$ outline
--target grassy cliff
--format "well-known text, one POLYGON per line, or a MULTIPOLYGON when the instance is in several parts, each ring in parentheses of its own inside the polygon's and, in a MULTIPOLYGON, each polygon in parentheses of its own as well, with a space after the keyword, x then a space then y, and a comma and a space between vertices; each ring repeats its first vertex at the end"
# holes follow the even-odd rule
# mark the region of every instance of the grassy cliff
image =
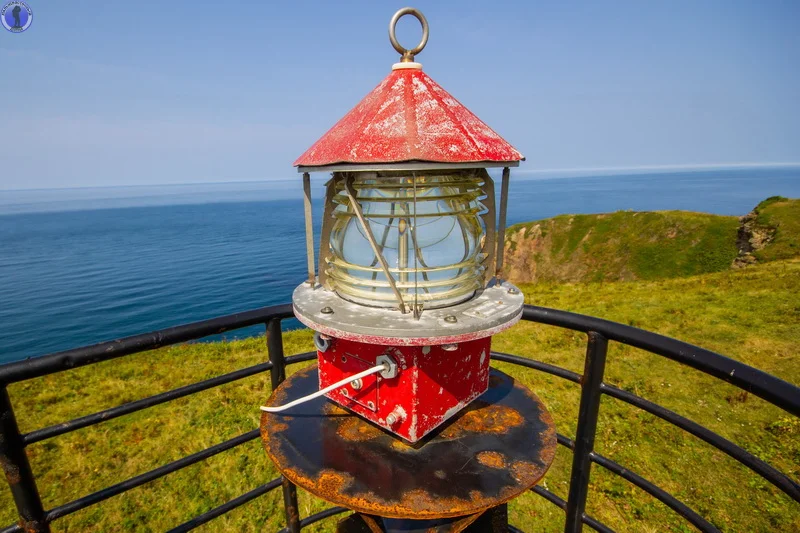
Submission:
POLYGON ((771 197, 758 205, 753 211, 755 228, 760 231, 768 241, 762 248, 753 252, 757 260, 766 261, 794 258, 800 255, 800 200, 781 197, 771 197))
MULTIPOLYGON (((796 201, 779 200, 760 207, 760 223, 775 228, 771 243, 755 253, 771 253, 786 258, 730 270, 730 237, 736 242, 738 219, 703 215, 620 213, 593 220, 629 224, 627 248, 616 228, 595 229, 582 217, 557 217, 552 227, 561 233, 550 241, 567 258, 582 254, 581 265, 592 264, 587 249, 604 251, 610 257, 671 239, 685 243, 699 254, 701 241, 716 251, 697 261, 685 250, 682 269, 717 269, 721 271, 680 277, 657 263, 607 269, 596 281, 568 284, 549 281, 521 285, 527 302, 603 317, 686 340, 742 361, 796 384, 800 383, 800 260, 785 250, 796 250, 796 201), (656 231, 633 231, 645 219, 667 231, 659 238, 656 231), (686 227, 707 227, 702 236, 691 237, 686 227)), ((255 428, 259 417, 258 407, 269 393, 269 375, 259 375, 30 446, 29 451, 47 509, 255 428)), ((598 451, 657 483, 706 516, 724 532, 800 531, 800 506, 725 455, 656 418, 609 398, 603 400, 597 445, 598 451)), ((264 338, 174 346, 10 386, 10 392, 24 432, 32 430, 267 360, 264 338)), ((608 359, 607 381, 661 404, 714 430, 796 478, 800 478, 800 420, 726 384, 656 356, 612 343, 608 359)), ((218 505, 278 475, 257 440, 55 522, 53 531, 162 531, 218 505)), ((621 532, 692 531, 667 508, 630 484, 595 467, 592 473, 588 512, 621 532)), ((494 349, 531 357, 582 372, 585 335, 537 324, 522 323, 495 338, 494 349)), ((553 414, 559 432, 574 438, 579 391, 576 385, 541 373, 497 364, 539 394, 553 414)), ((202 527, 198 531, 277 531, 284 521, 280 492, 274 492, 202 527)), ((535 495, 524 495, 510 504, 511 521, 525 531, 562 532, 564 513, 535 495)), ((542 484, 566 499, 570 454, 559 446, 556 461, 542 484)), ((312 350, 311 334, 306 330, 285 335, 286 354, 312 350)), ((0 490, 0 526, 16 520, 13 503, 5 485, 0 490)), ((303 517, 328 505, 301 491, 301 512, 303 517)), ((309 530, 334 532, 335 519, 309 530)))
POLYGON ((800 200, 773 197, 759 204, 751 214, 741 218, 680 211, 642 212, 623 211, 597 215, 564 215, 544 220, 515 225, 508 228, 506 248, 506 270, 511 279, 521 282, 555 281, 570 282, 630 280, 652 280, 687 276, 728 270, 740 256, 747 254, 752 258, 750 262, 792 258, 800 254, 800 200))

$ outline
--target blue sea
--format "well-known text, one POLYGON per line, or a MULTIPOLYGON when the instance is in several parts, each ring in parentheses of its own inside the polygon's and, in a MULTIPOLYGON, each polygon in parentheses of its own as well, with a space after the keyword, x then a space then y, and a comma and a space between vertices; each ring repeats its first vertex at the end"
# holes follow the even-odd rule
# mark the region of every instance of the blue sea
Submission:
MULTIPOLYGON (((0 362, 12 361, 272 304, 289 302, 294 287, 306 278, 300 177, 293 180, 217 184, 8 191, 0 192, 0 362)), ((657 210, 680 209, 727 215, 746 215, 760 200, 773 195, 800 197, 800 167, 771 168, 547 178, 512 174, 508 223, 528 221, 566 213, 596 213, 623 210, 657 210)), ((322 177, 315 179, 315 221, 320 221, 322 177)), ((261 327, 235 332, 234 336, 262 334, 261 327)))

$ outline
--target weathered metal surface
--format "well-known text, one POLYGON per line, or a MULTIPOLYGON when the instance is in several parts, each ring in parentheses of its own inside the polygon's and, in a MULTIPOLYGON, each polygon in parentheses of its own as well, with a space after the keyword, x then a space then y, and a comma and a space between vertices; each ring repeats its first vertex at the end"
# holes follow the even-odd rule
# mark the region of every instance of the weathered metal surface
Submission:
POLYGON ((329 172, 351 172, 372 171, 376 172, 389 171, 418 171, 441 170, 464 169, 479 169, 513 167, 519 167, 519 161, 500 161, 496 162, 488 161, 480 162, 458 163, 414 162, 382 163, 344 163, 321 166, 301 166, 297 168, 298 173, 329 172))
POLYGON ((603 383, 608 345, 608 341, 601 333, 589 332, 583 375, 581 379, 581 394, 576 435, 573 453, 573 458, 566 512, 565 533, 580 533, 588 495, 592 458, 602 395, 601 387, 603 383))
MULTIPOLYGON (((286 378, 286 360, 284 351, 280 319, 275 318, 267 322, 266 335, 268 355, 273 367, 270 369, 272 390, 274 391, 286 378)), ((284 477, 281 484, 288 533, 300 533, 300 519, 296 488, 284 477)))
POLYGON ((49 523, 46 518, 41 499, 25 448, 10 398, 6 387, 3 383, 0 387, 0 465, 6 477, 19 517, 18 525, 27 533, 48 533, 50 529, 49 523))
MULTIPOLYGON (((398 371, 396 376, 388 379, 374 374, 360 380, 355 388, 352 383, 326 394, 328 398, 357 414, 412 443, 416 442, 446 421, 488 389, 491 337, 486 338, 449 346, 401 347, 371 344, 331 338, 326 350, 318 352, 319 366, 319 388, 323 389, 343 379, 375 366, 379 357, 386 355, 396 363, 398 371)), ((345 437, 355 440, 364 427, 354 419, 339 426, 345 437)))
MULTIPOLYGON (((506 502, 532 487, 544 476, 555 455, 556 437, 552 417, 538 398, 507 375, 492 368, 488 390, 440 428, 415 445, 410 445, 325 399, 320 398, 295 407, 283 414, 262 413, 260 429, 267 453, 284 475, 299 486, 326 500, 363 513, 392 518, 428 519, 458 517, 478 513, 506 502), (503 469, 499 460, 482 461, 477 458, 483 452, 495 452, 490 457, 502 457, 503 469)), ((291 376, 270 397, 267 405, 277 405, 318 390, 317 367, 310 367, 291 376)))
POLYGON ((504 504, 481 513, 460 517, 422 520, 383 518, 360 513, 356 513, 339 522, 337 526, 337 533, 505 533, 509 532, 508 525, 507 506, 504 504))
POLYGON ((314 243, 311 192, 310 175, 306 172, 303 176, 304 200, 304 215, 307 256, 308 282, 311 286, 315 286, 316 280, 315 272, 314 243))
POLYGON ((293 163, 300 167, 320 167, 340 163, 368 164, 419 161, 445 163, 495 162, 517 162, 524 159, 522 155, 475 115, 443 89, 420 69, 395 69, 369 94, 293 163))
POLYGON ((505 282, 477 292, 476 296, 465 302, 445 308, 427 310, 417 319, 411 314, 403 314, 394 309, 368 307, 345 300, 332 291, 327 290, 318 285, 311 287, 306 284, 298 285, 293 294, 293 305, 295 316, 304 324, 314 330, 333 337, 361 342, 403 346, 422 346, 458 343, 491 336, 512 326, 520 319, 525 297, 513 284, 505 282), (329 307, 333 312, 323 314, 322 309, 329 307), (455 317, 456 321, 446 320, 448 316, 455 317))
POLYGON ((509 193, 510 169, 505 167, 502 174, 501 196, 498 226, 498 232, 496 244, 497 247, 495 260, 496 266, 495 277, 499 280, 503 280, 503 270, 506 226, 507 220, 507 205, 509 193))

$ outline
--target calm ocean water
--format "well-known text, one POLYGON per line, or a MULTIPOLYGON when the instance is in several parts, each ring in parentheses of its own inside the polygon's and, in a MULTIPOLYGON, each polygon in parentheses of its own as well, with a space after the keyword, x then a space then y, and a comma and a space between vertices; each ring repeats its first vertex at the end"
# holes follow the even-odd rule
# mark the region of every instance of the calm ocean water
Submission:
MULTIPOLYGON (((293 288, 304 279, 305 260, 300 178, 292 180, 257 183, 22 191, 0 191, 0 362, 7 362, 290 300, 293 288)), ((629 209, 638 210, 680 209, 741 216, 769 195, 800 197, 800 168, 779 168, 550 179, 515 178, 513 172, 509 209, 510 224, 568 213, 595 213, 629 209)), ((316 181, 315 219, 318 223, 322 189, 320 179, 316 181)), ((237 337, 262 333, 261 327, 235 332, 237 337)))

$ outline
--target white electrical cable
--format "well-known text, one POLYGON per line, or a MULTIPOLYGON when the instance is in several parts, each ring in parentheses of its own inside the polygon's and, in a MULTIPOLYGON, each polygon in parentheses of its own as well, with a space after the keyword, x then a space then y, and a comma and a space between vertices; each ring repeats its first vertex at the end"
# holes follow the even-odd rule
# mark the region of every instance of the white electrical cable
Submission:
POLYGON ((341 380, 323 389, 309 395, 300 398, 281 406, 272 407, 266 406, 261 406, 260 409, 266 412, 275 413, 283 411, 292 407, 306 402, 323 395, 356 380, 379 372, 391 370, 388 363, 375 366, 369 369, 341 380))

